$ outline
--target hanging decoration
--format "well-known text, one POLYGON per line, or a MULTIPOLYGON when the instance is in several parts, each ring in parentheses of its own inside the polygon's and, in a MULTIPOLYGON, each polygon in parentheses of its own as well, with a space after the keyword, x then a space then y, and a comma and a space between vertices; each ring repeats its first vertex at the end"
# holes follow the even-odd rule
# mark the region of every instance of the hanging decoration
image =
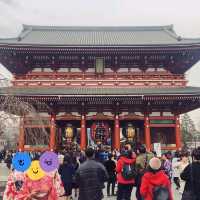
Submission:
POLYGON ((65 137, 67 141, 68 142, 72 142, 72 140, 74 136, 74 132, 73 128, 71 124, 67 124, 67 127, 65 129, 65 137))
POLYGON ((107 145, 110 137, 109 126, 106 122, 100 121, 96 122, 94 122, 91 127, 91 137, 96 144, 100 144, 107 145))
POLYGON ((136 135, 136 130, 134 126, 130 123, 128 123, 127 126, 122 129, 122 133, 125 138, 127 138, 128 141, 132 142, 134 139, 136 135))

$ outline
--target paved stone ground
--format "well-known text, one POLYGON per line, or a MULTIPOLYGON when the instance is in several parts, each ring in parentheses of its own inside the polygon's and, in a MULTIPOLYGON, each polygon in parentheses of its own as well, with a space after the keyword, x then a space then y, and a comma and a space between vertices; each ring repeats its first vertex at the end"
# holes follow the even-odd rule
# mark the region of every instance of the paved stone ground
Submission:
MULTIPOLYGON (((0 163, 0 193, 1 195, 2 190, 3 192, 3 187, 1 186, 5 185, 9 171, 4 163, 0 163)), ((181 198, 177 191, 174 188, 174 186, 173 186, 174 200, 181 200, 181 198)), ((106 192, 104 189, 104 196, 105 196, 104 200, 116 200, 116 196, 114 197, 108 197, 106 196, 106 192)), ((130 200, 136 200, 135 196, 134 198, 135 194, 135 188, 132 193, 132 199, 130 200)), ((77 200, 77 198, 73 198, 73 200, 77 200)), ((0 194, 0 199, 0 200, 2 199, 1 196, 0 194)))

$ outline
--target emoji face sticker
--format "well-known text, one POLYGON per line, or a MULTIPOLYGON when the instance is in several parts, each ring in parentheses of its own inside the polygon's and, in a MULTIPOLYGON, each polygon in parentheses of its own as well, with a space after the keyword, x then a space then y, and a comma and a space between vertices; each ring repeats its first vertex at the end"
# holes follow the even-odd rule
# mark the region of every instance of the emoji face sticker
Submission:
POLYGON ((41 157, 40 158, 40 165, 43 170, 47 172, 50 172, 58 168, 59 165, 58 156, 57 154, 53 152, 47 151, 48 152, 43 153, 41 157))
POLYGON ((27 170, 31 164, 31 159, 28 153, 26 152, 17 152, 13 158, 12 160, 12 164, 15 170, 23 172, 27 170))
POLYGON ((40 164, 38 160, 33 160, 35 161, 32 161, 30 166, 28 170, 27 169, 27 174, 30 179, 34 181, 38 180, 44 177, 45 176, 45 172, 41 169, 40 164))

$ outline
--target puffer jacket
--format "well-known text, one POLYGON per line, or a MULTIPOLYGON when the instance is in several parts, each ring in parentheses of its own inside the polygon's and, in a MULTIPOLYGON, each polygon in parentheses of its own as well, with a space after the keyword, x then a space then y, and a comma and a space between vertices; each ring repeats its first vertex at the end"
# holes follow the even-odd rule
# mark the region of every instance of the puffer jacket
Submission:
POLYGON ((101 200, 103 197, 102 189, 104 188, 104 182, 108 180, 108 174, 105 168, 101 163, 97 162, 94 160, 89 159, 82 164, 81 164, 76 173, 75 178, 77 185, 78 183, 79 189, 79 200, 101 200))
POLYGON ((170 195, 170 200, 173 200, 171 189, 171 185, 170 181, 168 177, 163 170, 160 170, 156 172, 153 172, 150 170, 146 172, 142 178, 142 181, 140 189, 141 196, 145 199, 143 200, 152 200, 153 198, 153 189, 158 186, 163 186, 167 188, 168 188, 170 195))

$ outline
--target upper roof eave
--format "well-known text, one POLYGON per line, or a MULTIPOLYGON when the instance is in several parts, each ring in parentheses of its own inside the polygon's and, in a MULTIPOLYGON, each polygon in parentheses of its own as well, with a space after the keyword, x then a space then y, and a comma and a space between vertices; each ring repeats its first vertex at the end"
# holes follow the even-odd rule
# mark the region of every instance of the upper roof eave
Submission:
POLYGON ((174 48, 180 48, 195 47, 193 48, 199 47, 200 49, 200 40, 190 43, 172 44, 146 44, 140 45, 142 44, 134 45, 63 45, 57 44, 59 45, 53 44, 46 45, 42 44, 35 44, 11 43, 2 43, 0 39, 0 48, 22 48, 174 48))

